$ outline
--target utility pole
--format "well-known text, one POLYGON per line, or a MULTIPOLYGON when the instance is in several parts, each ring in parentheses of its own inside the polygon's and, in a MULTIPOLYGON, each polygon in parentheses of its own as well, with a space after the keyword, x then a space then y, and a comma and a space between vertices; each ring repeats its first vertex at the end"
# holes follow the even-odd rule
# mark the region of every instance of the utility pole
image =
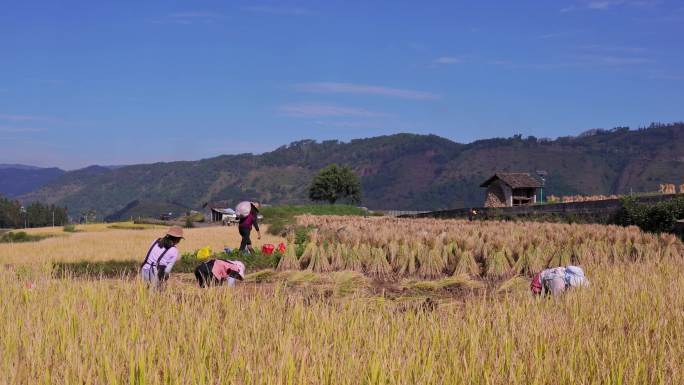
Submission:
POLYGON ((23 206, 20 207, 20 212, 24 217, 24 229, 28 228, 27 227, 27 211, 25 207, 23 206))
POLYGON ((543 170, 537 170, 536 173, 540 178, 542 182, 542 186, 540 189, 540 203, 543 203, 544 201, 544 195, 545 180, 547 175, 548 175, 547 171, 543 170))
POLYGON ((52 214, 52 226, 54 229, 55 225, 55 214, 54 209, 53 207, 52 214))

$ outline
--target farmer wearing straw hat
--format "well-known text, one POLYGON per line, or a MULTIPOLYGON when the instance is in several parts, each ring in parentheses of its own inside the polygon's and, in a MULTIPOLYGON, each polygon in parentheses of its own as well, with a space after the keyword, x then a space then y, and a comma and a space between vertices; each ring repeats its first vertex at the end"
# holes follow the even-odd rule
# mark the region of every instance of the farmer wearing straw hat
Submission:
POLYGON ((227 281, 229 286, 234 286, 236 280, 244 280, 245 268, 244 262, 221 259, 214 259, 201 263, 194 271, 198 283, 201 288, 212 286, 218 286, 227 281))
POLYGON ((168 278, 172 268, 177 259, 179 254, 177 245, 183 237, 183 231, 181 227, 175 226, 169 229, 163 238, 156 239, 151 245, 141 266, 141 276, 144 281, 156 288, 160 288, 168 278))

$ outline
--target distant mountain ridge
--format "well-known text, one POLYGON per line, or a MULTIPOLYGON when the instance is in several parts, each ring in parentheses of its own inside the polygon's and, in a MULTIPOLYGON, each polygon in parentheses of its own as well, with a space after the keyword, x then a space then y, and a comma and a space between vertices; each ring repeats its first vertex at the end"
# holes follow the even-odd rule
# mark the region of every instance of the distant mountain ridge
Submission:
POLYGON ((17 164, 0 164, 0 195, 10 197, 14 197, 31 192, 40 188, 64 174, 66 171, 56 168, 43 168, 32 166, 17 164))
POLYGON ((433 135, 400 134, 353 140, 349 142, 301 140, 260 155, 245 154, 220 156, 202 160, 133 165, 114 168, 95 166, 68 172, 35 191, 21 196, 24 201, 35 200, 67 206, 71 212, 94 210, 103 216, 125 218, 131 215, 158 215, 160 211, 200 208, 205 201, 255 199, 274 204, 306 203, 308 184, 317 170, 331 163, 347 164, 360 176, 363 192, 363 205, 375 209, 439 209, 478 206, 483 202, 484 191, 478 185, 497 171, 512 172, 548 171, 546 192, 554 195, 625 193, 631 191, 654 191, 662 183, 684 183, 684 122, 666 125, 656 124, 646 129, 632 130, 621 128, 610 130, 595 130, 577 137, 564 137, 553 140, 519 136, 481 140, 466 145, 433 135))
POLYGON ((14 164, 0 164, 0 170, 4 169, 8 169, 29 170, 36 170, 41 169, 41 167, 31 166, 32 165, 14 164))

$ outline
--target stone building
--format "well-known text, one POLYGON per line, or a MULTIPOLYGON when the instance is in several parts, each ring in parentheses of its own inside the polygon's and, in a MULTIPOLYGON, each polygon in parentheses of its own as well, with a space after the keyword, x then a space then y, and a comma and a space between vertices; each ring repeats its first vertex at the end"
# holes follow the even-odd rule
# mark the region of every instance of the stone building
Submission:
POLYGON ((484 182, 480 187, 487 188, 486 193, 484 207, 508 207, 526 205, 530 205, 536 203, 536 190, 542 187, 542 183, 528 173, 497 173, 484 182))

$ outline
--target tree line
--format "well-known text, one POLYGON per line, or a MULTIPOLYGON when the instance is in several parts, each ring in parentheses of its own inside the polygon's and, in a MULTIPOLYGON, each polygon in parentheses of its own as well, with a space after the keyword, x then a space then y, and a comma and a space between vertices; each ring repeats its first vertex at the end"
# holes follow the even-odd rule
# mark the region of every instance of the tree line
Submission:
POLYGON ((0 196, 0 228, 13 228, 36 227, 50 226, 54 224, 56 226, 61 226, 68 223, 67 209, 65 208, 35 202, 23 207, 19 201, 6 198, 0 196))

